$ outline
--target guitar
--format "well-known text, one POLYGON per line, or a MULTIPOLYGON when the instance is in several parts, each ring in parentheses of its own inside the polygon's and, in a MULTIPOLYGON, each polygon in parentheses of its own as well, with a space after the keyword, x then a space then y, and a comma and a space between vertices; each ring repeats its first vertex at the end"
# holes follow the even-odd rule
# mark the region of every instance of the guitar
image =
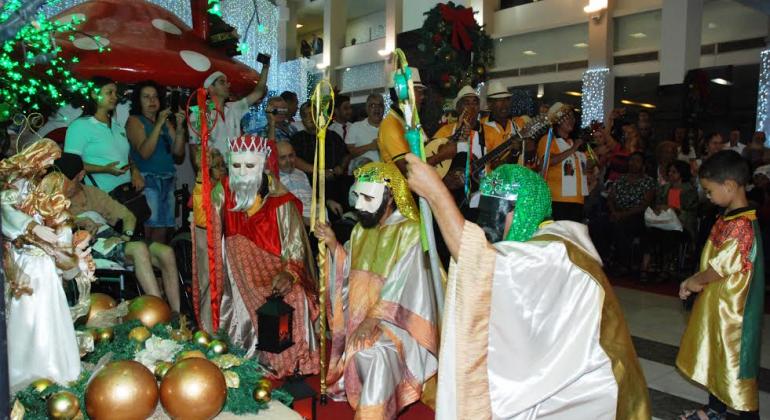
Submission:
POLYGON ((488 152, 480 158, 476 159, 471 162, 470 174, 473 179, 479 180, 482 176, 487 164, 493 164, 511 151, 516 158, 522 149, 522 142, 526 140, 533 141, 538 141, 551 124, 545 116, 539 116, 534 118, 520 130, 516 131, 514 126, 514 133, 506 140, 494 149, 488 152), (518 143, 519 150, 511 150, 518 143))
MULTIPOLYGON (((459 142, 464 135, 468 135, 462 128, 458 128, 457 128, 450 138, 436 138, 427 143, 424 147, 426 160, 438 153, 439 148, 445 144, 452 142, 455 143, 459 142)), ((447 174, 452 166, 453 159, 446 159, 434 166, 436 170, 442 178, 447 174)), ((459 122, 463 120, 465 114, 463 113, 457 120, 458 127, 461 123, 459 122)))

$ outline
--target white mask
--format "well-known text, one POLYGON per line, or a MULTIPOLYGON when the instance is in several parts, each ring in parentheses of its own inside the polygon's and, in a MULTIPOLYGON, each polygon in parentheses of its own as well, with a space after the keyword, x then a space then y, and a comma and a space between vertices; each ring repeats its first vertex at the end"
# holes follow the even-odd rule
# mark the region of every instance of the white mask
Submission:
POLYGON ((230 186, 235 195, 236 206, 231 210, 240 211, 247 211, 253 204, 261 187, 262 179, 265 163, 265 154, 254 152, 230 152, 228 163, 229 173, 229 180, 230 186))
POLYGON ((384 183, 362 182, 356 182, 353 188, 353 193, 355 196, 355 209, 361 211, 372 213, 376 213, 382 203, 384 192, 386 187, 384 183))

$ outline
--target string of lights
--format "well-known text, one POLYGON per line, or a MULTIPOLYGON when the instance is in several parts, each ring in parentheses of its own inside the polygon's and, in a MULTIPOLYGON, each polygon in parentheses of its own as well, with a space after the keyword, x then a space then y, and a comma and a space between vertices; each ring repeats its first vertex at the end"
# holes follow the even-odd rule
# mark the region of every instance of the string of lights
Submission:
POLYGON ((606 91, 606 85, 609 75, 609 69, 605 67, 601 68, 588 69, 583 75, 582 84, 582 99, 581 103, 582 113, 582 127, 588 127, 593 120, 603 122, 605 115, 604 102, 606 91))
POLYGON ((770 148, 770 115, 769 117, 770 109, 769 103, 770 101, 770 48, 761 52, 760 68, 757 105, 756 130, 764 132, 766 137, 766 146, 770 148))
MULTIPOLYGON (((67 23, 47 21, 43 14, 39 12, 34 23, 28 23, 21 27, 13 37, 3 42, 0 54, 0 121, 8 120, 13 114, 40 111, 50 111, 64 105, 76 95, 87 95, 92 83, 79 81, 68 69, 73 64, 78 62, 78 57, 60 57, 61 48, 55 42, 55 33, 77 32, 77 27, 82 21, 76 17, 67 23)), ((6 4, 3 8, 3 17, 7 12, 9 18, 17 9, 15 4, 10 5, 6 4)), ((110 49, 99 45, 99 37, 92 37, 99 47, 100 52, 110 49)), ((74 39, 74 35, 70 35, 70 39, 74 39)))

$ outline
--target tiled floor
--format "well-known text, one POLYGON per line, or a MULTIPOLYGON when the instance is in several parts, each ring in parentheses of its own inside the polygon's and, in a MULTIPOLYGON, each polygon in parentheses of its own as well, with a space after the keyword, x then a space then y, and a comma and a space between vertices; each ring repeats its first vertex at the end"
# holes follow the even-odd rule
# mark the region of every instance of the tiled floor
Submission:
MULTIPOLYGON (((687 321, 687 315, 680 300, 674 297, 650 293, 616 286, 615 290, 620 300, 649 386, 653 412, 653 417, 661 419, 673 419, 684 409, 696 408, 705 403, 709 396, 705 390, 682 377, 674 366, 674 361, 681 336, 687 321)), ((762 418, 770 418, 770 316, 765 315, 762 343, 760 382, 760 414, 762 418)))

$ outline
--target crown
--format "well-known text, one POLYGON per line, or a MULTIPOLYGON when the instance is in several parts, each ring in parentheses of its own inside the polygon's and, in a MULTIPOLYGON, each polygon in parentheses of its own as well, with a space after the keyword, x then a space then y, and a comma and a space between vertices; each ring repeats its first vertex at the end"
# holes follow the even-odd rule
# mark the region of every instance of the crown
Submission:
POLYGON ((246 135, 237 137, 228 140, 228 147, 230 152, 253 152, 269 156, 271 152, 268 139, 255 135, 246 135))

